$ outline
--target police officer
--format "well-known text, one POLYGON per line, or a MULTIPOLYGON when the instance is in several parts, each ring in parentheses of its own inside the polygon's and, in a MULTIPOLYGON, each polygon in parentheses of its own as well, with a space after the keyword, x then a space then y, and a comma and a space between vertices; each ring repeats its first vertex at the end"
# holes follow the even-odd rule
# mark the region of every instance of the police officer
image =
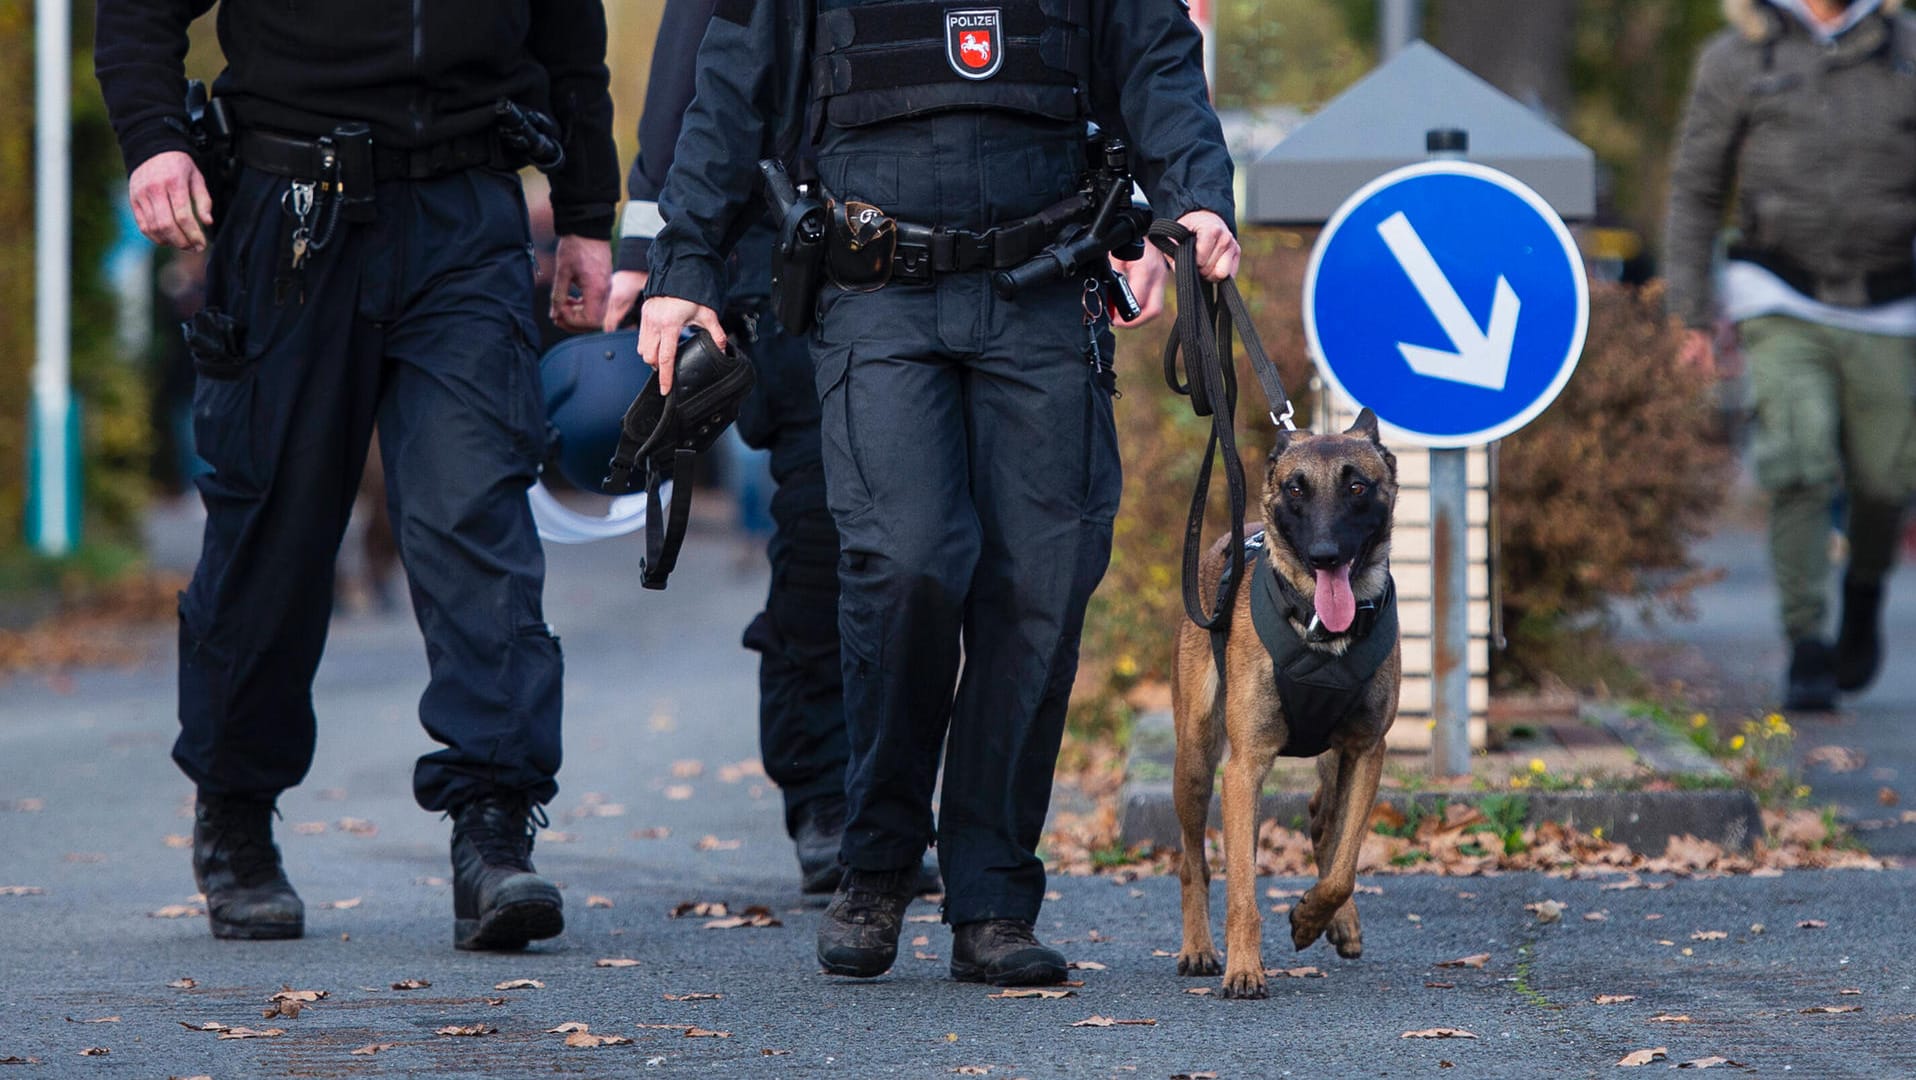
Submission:
POLYGON ((306 775, 316 738, 311 684, 328 628, 334 560, 377 420, 392 515, 432 673, 419 716, 441 749, 420 759, 413 774, 417 802, 452 816, 456 946, 506 950, 562 931, 561 895, 530 864, 532 822, 555 793, 560 754, 560 649, 542 614, 543 558, 525 496, 545 446, 532 310, 533 262, 517 167, 534 161, 550 169, 558 246, 554 319, 573 330, 597 327, 605 301, 617 180, 601 0, 342 1, 325 8, 248 0, 221 3, 217 30, 227 63, 202 126, 189 123, 182 70, 189 22, 211 6, 208 0, 100 0, 95 65, 130 174, 130 200, 140 228, 152 241, 195 251, 211 243, 207 308, 185 327, 197 372, 194 413, 196 448, 214 470, 198 481, 207 511, 202 557, 181 602, 178 764, 197 785, 193 863, 217 938, 291 938, 303 933, 303 906, 285 876, 269 828, 277 796, 306 775), (191 155, 196 133, 216 140, 202 170, 191 155))
POLYGON ((893 963, 914 864, 933 836, 931 794, 944 748, 944 795, 936 831, 956 978, 1006 984, 1061 981, 1064 959, 1032 935, 1045 884, 1037 855, 1087 601, 1105 569, 1121 484, 1112 414, 1111 342, 1097 280, 1067 280, 997 298, 991 272, 1028 260, 1052 237, 1040 214, 1078 190, 1086 168, 1086 120, 1123 135, 1154 211, 1187 224, 1205 276, 1218 281, 1236 272, 1230 163, 1203 83, 1199 35, 1177 0, 1017 0, 988 8, 833 0, 720 0, 699 56, 696 93, 659 206, 665 223, 652 245, 639 349, 667 385, 678 331, 694 323, 718 336, 724 250, 750 214, 755 158, 810 155, 836 210, 812 351, 821 410, 827 497, 840 534, 840 642, 851 753, 843 880, 819 929, 818 958, 830 974, 876 976, 893 963))

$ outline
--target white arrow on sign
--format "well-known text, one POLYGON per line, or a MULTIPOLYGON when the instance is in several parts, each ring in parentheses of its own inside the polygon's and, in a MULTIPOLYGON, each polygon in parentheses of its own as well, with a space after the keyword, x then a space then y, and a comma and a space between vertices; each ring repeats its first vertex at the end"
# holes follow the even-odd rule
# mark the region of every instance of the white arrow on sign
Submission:
POLYGON ((1421 375, 1501 391, 1505 385, 1512 357, 1521 301, 1503 276, 1497 282, 1488 330, 1481 329, 1405 214, 1399 211, 1381 223, 1377 230, 1450 339, 1455 351, 1449 352, 1400 342, 1398 348, 1414 372, 1421 375))

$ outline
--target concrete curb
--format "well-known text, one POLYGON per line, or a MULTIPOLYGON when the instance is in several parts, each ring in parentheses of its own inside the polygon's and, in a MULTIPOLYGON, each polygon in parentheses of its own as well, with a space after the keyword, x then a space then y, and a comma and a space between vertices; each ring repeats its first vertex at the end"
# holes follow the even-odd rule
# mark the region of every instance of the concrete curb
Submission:
MULTIPOLYGON (((1691 781, 1696 787, 1665 791, 1526 791, 1528 824, 1555 821, 1587 832, 1601 826, 1605 837, 1647 854, 1662 854, 1670 837, 1688 834, 1734 851, 1746 851, 1764 834, 1760 810, 1749 791, 1723 786, 1731 779, 1723 769, 1694 746, 1671 737, 1650 722, 1628 717, 1613 709, 1586 706, 1585 712, 1634 749, 1644 764, 1663 776, 1691 781)), ((1164 848, 1182 847, 1170 780, 1175 752, 1173 721, 1168 710, 1141 715, 1135 724, 1120 805, 1121 841, 1128 846, 1147 843, 1164 848)), ((1260 800, 1259 818, 1299 829, 1307 818, 1310 791, 1266 792, 1260 800)), ((1413 804, 1438 811, 1448 802, 1474 804, 1491 792, 1386 792, 1379 797, 1405 811, 1413 804)), ((1221 818, 1216 797, 1209 817, 1214 828, 1221 818)))

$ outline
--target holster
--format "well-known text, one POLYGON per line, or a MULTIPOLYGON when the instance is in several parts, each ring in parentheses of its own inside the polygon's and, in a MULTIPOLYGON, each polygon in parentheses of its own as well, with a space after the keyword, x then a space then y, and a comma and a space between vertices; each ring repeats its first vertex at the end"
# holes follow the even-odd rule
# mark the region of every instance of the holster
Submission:
POLYGON ((187 84, 185 106, 188 119, 187 134, 193 145, 191 155, 206 184, 213 203, 211 208, 214 225, 206 228, 210 237, 224 217, 224 209, 229 204, 237 180, 238 166, 235 156, 235 126, 225 100, 210 97, 205 82, 191 79, 187 84))
POLYGON ((775 316, 788 333, 803 334, 809 330, 814 317, 825 251, 829 217, 825 204, 813 194, 800 195, 778 160, 768 159, 759 163, 768 198, 778 222, 773 260, 771 285, 775 316))
POLYGON ((682 544, 688 520, 693 484, 692 470, 698 454, 710 448, 737 416, 740 404, 756 382, 750 361, 731 340, 721 351, 707 332, 699 328, 681 342, 675 362, 674 390, 669 395, 661 393, 656 372, 623 417, 621 436, 602 490, 612 495, 635 491, 634 474, 642 470, 647 495, 646 554, 641 565, 641 584, 647 589, 664 589, 682 544), (675 477, 668 522, 661 497, 662 483, 675 477))

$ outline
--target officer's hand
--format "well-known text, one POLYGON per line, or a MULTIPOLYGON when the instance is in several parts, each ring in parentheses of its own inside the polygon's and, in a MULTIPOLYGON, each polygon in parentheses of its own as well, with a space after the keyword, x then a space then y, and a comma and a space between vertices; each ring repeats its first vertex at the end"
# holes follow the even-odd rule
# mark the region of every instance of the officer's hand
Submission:
POLYGON ((671 393, 680 333, 688 325, 695 325, 706 330, 722 350, 727 343, 717 315, 712 309, 681 298, 666 296, 655 296, 645 301, 641 309, 638 352, 643 361, 659 371, 661 393, 671 393))
POLYGON ((555 259, 549 316, 557 326, 572 333, 599 329, 604 319, 610 283, 612 260, 609 242, 572 235, 559 237, 555 259), (571 295, 576 287, 578 296, 571 295))
POLYGON ((1684 339, 1679 356, 1681 365, 1692 370, 1698 370, 1707 372, 1714 371, 1716 362, 1714 332, 1708 329, 1692 328, 1685 331, 1684 339))
POLYGON ((1135 261, 1128 261, 1112 256, 1111 263, 1114 269, 1125 277, 1140 306, 1140 313, 1134 320, 1116 320, 1117 326, 1134 327, 1149 322, 1162 312, 1165 283, 1168 277, 1168 265, 1156 249, 1147 247, 1143 257, 1135 261))
POLYGON ((1181 216, 1177 221, 1193 234, 1188 242, 1196 245, 1195 252, 1203 279, 1214 282, 1221 282, 1234 276, 1239 265, 1240 249, 1238 242, 1220 216, 1208 210, 1196 210, 1181 216))
POLYGON ((649 278, 649 272, 642 270, 621 270, 613 273, 602 329, 608 333, 618 330, 642 293, 649 278))
POLYGON ((129 179, 129 201, 141 233, 153 242, 182 250, 201 251, 208 245, 203 227, 213 225, 212 200, 203 177, 190 155, 181 151, 166 151, 151 157, 134 170, 129 179))

